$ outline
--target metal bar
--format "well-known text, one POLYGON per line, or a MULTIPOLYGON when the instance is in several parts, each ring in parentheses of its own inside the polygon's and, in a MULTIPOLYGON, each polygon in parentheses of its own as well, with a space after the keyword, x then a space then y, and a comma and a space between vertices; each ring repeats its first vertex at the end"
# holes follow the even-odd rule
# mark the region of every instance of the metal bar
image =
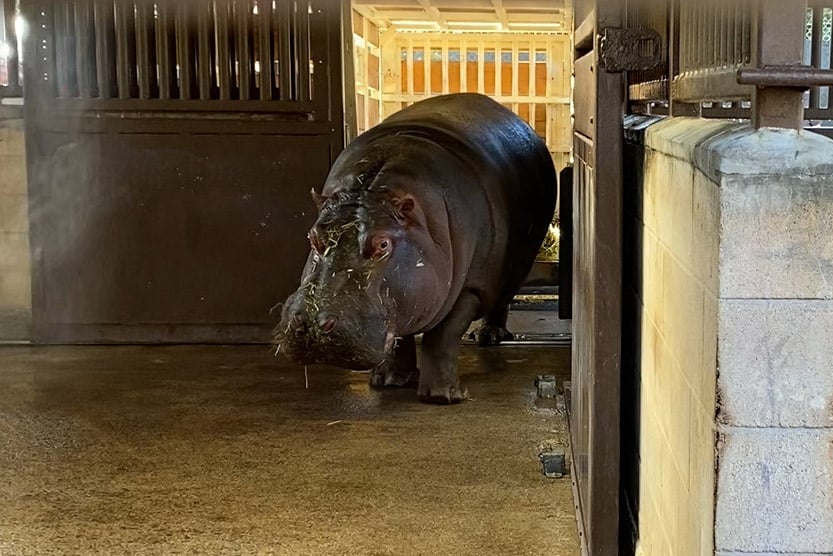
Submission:
POLYGON ((278 67, 278 91, 280 100, 293 100, 295 96, 292 91, 293 63, 291 55, 291 2, 282 2, 277 5, 277 9, 275 13, 276 21, 275 39, 276 43, 275 50, 277 55, 278 67))
MULTIPOLYGON (((759 69, 769 66, 799 66, 802 62, 806 7, 806 0, 794 0, 790 2, 779 0, 759 0, 754 37, 755 52, 754 63, 759 69)), ((752 100, 752 123, 755 128, 766 127, 776 127, 794 129, 801 129, 803 118, 803 93, 799 88, 783 87, 755 88, 752 100)))
POLYGON ((199 99, 206 100, 213 98, 213 83, 212 76, 214 64, 212 59, 211 36, 212 23, 211 19, 212 11, 207 3, 204 1, 196 5, 197 50, 196 66, 197 68, 197 78, 199 90, 199 99))
POLYGON ((95 59, 95 45, 93 29, 94 24, 92 6, 88 0, 76 0, 74 7, 75 41, 75 54, 78 83, 78 93, 80 97, 89 98, 97 96, 96 90, 95 59))
POLYGON ((194 54, 190 2, 176 2, 177 9, 175 19, 176 47, 176 56, 179 75, 179 83, 180 99, 192 99, 196 97, 196 79, 194 63, 194 54))
POLYGON ((136 49, 134 7, 131 0, 117 0, 115 6, 116 51, 118 92, 119 98, 125 99, 138 97, 138 88, 136 66, 136 49))
POLYGON ((176 68, 177 66, 176 45, 175 20, 172 10, 171 2, 166 0, 156 2, 156 46, 158 66, 158 76, 159 98, 165 100, 173 99, 179 96, 176 68))
MULTIPOLYGON (((810 65, 820 70, 822 66, 822 53, 823 43, 822 38, 823 8, 817 6, 813 7, 812 27, 811 50, 811 56, 810 65)), ((820 103, 820 90, 814 87, 810 92, 809 106, 812 108, 818 107, 820 103)))
POLYGON ((270 100, 274 98, 274 77, 271 30, 272 3, 268 0, 264 1, 262 0, 257 3, 258 12, 254 18, 258 32, 259 89, 259 98, 262 100, 270 100))
POLYGON ((737 81, 741 84, 755 85, 761 87, 776 87, 797 88, 802 90, 812 87, 833 85, 833 70, 821 70, 814 68, 802 66, 796 67, 775 67, 753 68, 740 68, 737 73, 737 81))
POLYGON ((250 27, 251 9, 249 0, 236 0, 234 4, 237 74, 237 78, 240 100, 249 100, 253 98, 254 85, 252 35, 250 27))
POLYGON ((153 6, 147 2, 141 1, 136 4, 135 11, 136 55, 137 61, 139 98, 147 99, 158 96, 156 50, 150 46, 154 44, 154 25, 153 6))
POLYGON ((73 15, 71 7, 68 3, 60 3, 55 8, 54 13, 55 63, 57 78, 57 88, 59 97, 66 98, 76 97, 76 76, 73 15))
POLYGON ((104 0, 97 0, 94 5, 95 47, 97 88, 99 98, 106 99, 118 97, 115 57, 114 14, 112 1, 104 0))
POLYGON ((228 0, 214 0, 214 7, 215 36, 216 54, 216 60, 218 91, 220 100, 227 100, 231 99, 231 82, 232 62, 230 48, 229 21, 231 21, 231 6, 228 0))
POLYGON ((296 77, 296 100, 303 101, 309 100, 310 96, 310 69, 311 57, 309 17, 309 1, 300 1, 296 3, 296 18, 295 22, 297 62, 296 77))

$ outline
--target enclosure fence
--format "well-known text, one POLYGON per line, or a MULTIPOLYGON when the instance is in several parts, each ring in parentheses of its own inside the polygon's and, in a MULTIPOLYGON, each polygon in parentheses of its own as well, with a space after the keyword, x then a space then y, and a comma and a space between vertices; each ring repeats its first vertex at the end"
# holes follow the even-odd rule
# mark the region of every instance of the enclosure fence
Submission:
POLYGON ((833 21, 833 0, 702 0, 695 2, 680 0, 629 0, 626 7, 627 25, 633 29, 649 29, 655 32, 663 46, 663 64, 656 69, 628 73, 630 107, 632 111, 715 117, 751 118, 756 127, 767 126, 797 128, 801 126, 833 121, 833 108, 830 103, 830 86, 833 82, 831 67, 831 25, 833 21))

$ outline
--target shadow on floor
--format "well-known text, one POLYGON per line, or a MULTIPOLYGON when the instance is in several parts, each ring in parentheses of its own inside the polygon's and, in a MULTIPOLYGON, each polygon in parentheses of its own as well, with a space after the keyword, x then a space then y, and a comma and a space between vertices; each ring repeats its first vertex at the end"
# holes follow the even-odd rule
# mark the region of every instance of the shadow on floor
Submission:
POLYGON ((569 479, 545 479, 536 455, 542 442, 566 443, 565 418, 535 398, 534 376, 542 373, 569 376, 569 349, 547 347, 462 348, 461 371, 472 400, 458 406, 436 407, 419 404, 413 390, 376 392, 367 386, 367 375, 318 366, 298 367, 273 357, 265 346, 213 346, 131 347, 0 347, 0 554, 276 554, 577 555, 578 545, 569 479))

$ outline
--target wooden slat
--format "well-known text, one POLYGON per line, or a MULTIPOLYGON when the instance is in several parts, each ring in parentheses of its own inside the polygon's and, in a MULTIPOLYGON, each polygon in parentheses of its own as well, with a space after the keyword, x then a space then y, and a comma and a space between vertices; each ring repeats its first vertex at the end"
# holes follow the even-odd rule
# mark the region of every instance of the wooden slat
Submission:
POLYGON ((446 94, 450 92, 449 83, 449 46, 448 39, 444 38, 441 44, 441 57, 442 93, 446 94))
MULTIPOLYGON (((534 39, 532 39, 529 44, 529 76, 528 95, 534 98, 537 94, 537 68, 536 51, 537 45, 534 39)), ((529 122, 533 129, 536 129, 537 103, 531 102, 529 110, 529 122)))
POLYGON ((75 55, 77 71, 78 89, 79 96, 83 98, 92 98, 97 96, 96 85, 96 77, 94 65, 95 59, 95 36, 93 32, 94 21, 93 16, 93 8, 89 0, 76 0, 74 7, 75 41, 75 55))
POLYGON ((271 36, 272 4, 269 0, 258 2, 258 14, 253 17, 258 31, 257 37, 258 43, 258 58, 260 71, 259 76, 259 96, 261 100, 270 100, 274 98, 274 74, 272 40, 271 36))
MULTIPOLYGON (((511 61, 512 73, 511 78, 512 96, 517 97, 519 96, 519 66, 520 62, 519 57, 519 47, 517 41, 513 41, 512 44, 512 63, 511 61)), ((518 114, 518 103, 513 103, 513 111, 518 114)))
POLYGON ((252 41, 250 3, 246 0, 235 0, 234 5, 236 58, 237 62, 237 80, 240 99, 249 100, 254 98, 253 48, 252 41))
POLYGON ((232 59, 230 46, 229 23, 232 19, 231 8, 231 4, 229 0, 214 0, 214 26, 215 34, 214 39, 216 47, 216 64, 218 91, 219 100, 227 100, 231 99, 231 87, 232 59))
POLYGON ((212 77, 216 66, 212 58, 211 37, 213 28, 212 13, 208 2, 204 0, 195 6, 196 16, 197 40, 197 70, 199 93, 200 100, 207 100, 212 98, 213 86, 214 81, 212 77))
POLYGON ((485 92, 485 48, 482 40, 478 45, 478 57, 477 61, 478 81, 478 92, 483 93, 485 92))
POLYGON ((468 42, 464 37, 460 42, 460 55, 461 59, 460 66, 460 76, 461 92, 468 92, 468 42))
POLYGON ((310 98, 310 61, 309 22, 309 8, 308 1, 298 1, 296 4, 295 36, 296 40, 297 66, 295 73, 297 81, 297 98, 295 99, 306 103, 310 98))
POLYGON ((430 95, 432 90, 431 74, 432 56, 432 51, 430 43, 426 42, 424 46, 423 68, 424 72, 424 90, 426 95, 430 95))
POLYGON ((407 88, 406 93, 410 95, 414 94, 415 89, 414 78, 414 56, 413 39, 409 36, 407 40, 406 61, 407 82, 406 80, 407 88))
POLYGON ((499 43, 495 45, 495 89, 494 93, 497 97, 501 97, 503 95, 502 84, 502 45, 499 43))
POLYGON ((98 96, 103 99, 118 97, 115 65, 115 40, 113 30, 114 16, 112 0, 96 0, 94 7, 94 17, 96 30, 95 39, 96 72, 98 96))

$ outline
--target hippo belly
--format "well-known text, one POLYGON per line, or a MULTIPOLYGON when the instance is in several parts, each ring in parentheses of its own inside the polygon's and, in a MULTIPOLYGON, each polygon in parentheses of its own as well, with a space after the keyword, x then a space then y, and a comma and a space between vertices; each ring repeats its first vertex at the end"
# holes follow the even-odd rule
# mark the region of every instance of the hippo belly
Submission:
POLYGON ((440 403, 458 402, 465 397, 455 369, 460 339, 473 320, 485 318, 479 342, 486 346, 511 336, 505 328, 509 304, 531 267, 552 218, 556 199, 556 175, 548 149, 534 131, 513 113, 484 95, 463 93, 436 97, 409 106, 355 139, 337 159, 320 193, 311 192, 319 215, 308 235, 311 249, 298 290, 286 300, 276 335, 280 350, 298 363, 321 362, 351 368, 370 369, 373 386, 400 386, 417 381, 420 399, 440 403), (416 368, 415 334, 423 333, 421 369, 416 368))

